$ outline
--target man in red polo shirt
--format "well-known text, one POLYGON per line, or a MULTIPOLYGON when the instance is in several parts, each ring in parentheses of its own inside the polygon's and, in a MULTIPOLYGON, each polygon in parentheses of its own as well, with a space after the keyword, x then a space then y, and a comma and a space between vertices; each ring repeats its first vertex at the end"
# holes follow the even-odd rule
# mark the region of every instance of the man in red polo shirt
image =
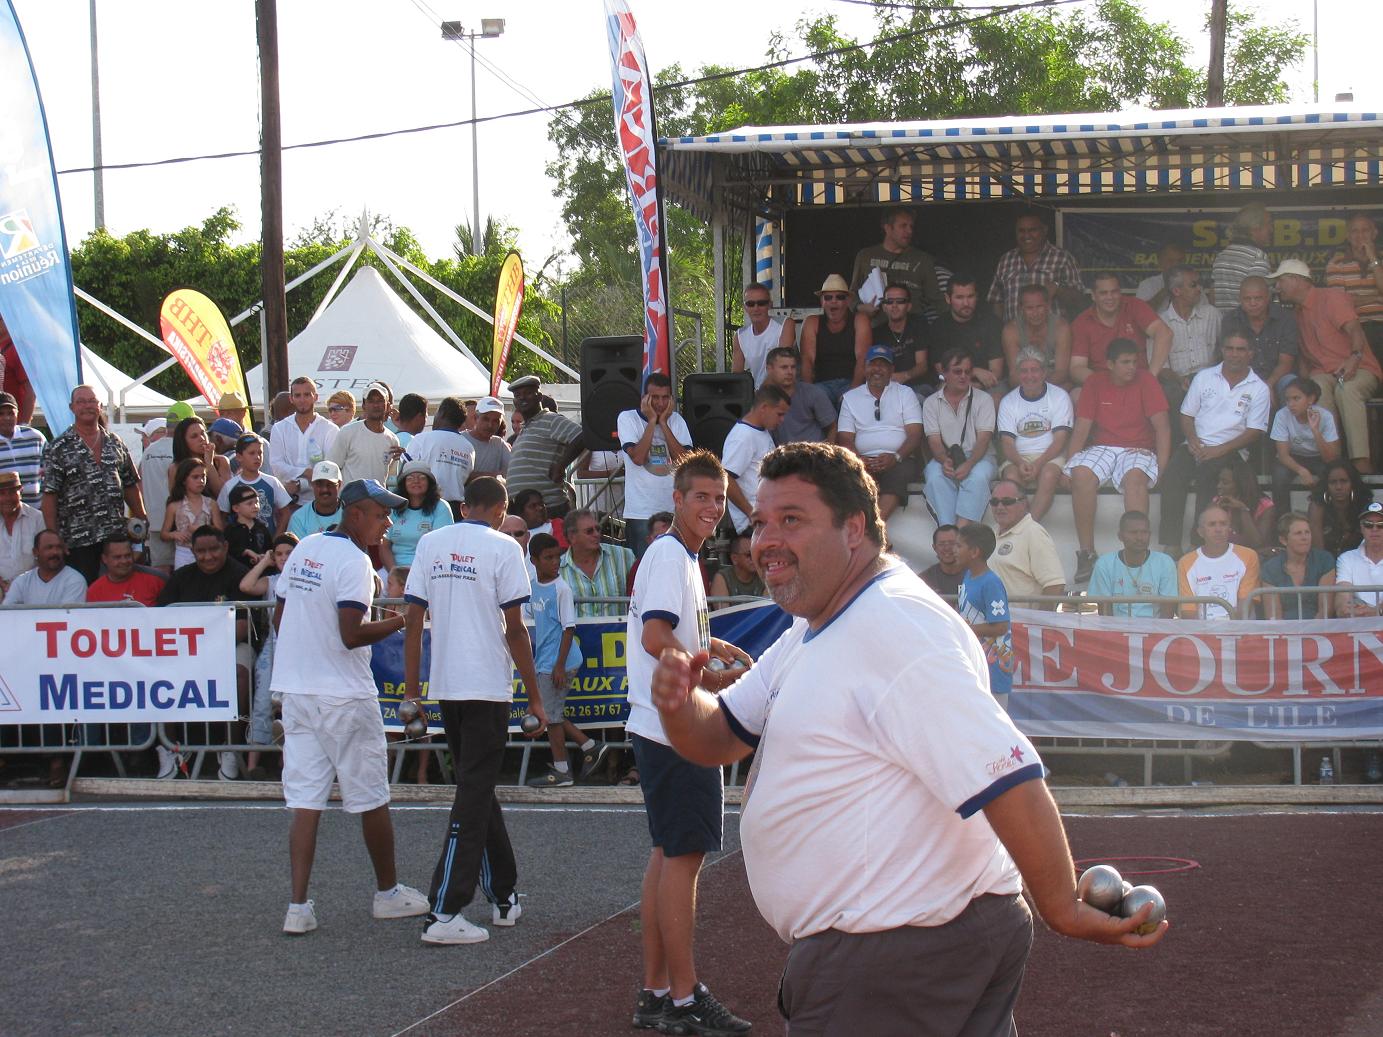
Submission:
POLYGON ((147 607, 155 607, 165 581, 147 571, 136 569, 132 543, 126 536, 118 536, 107 540, 102 544, 101 561, 105 571, 87 588, 86 601, 93 602, 135 601, 147 607))
POLYGON ((1166 366, 1172 346, 1172 332, 1148 304, 1132 296, 1123 295, 1117 275, 1103 272, 1094 278, 1092 293, 1093 305, 1075 318, 1071 326, 1072 343, 1070 377, 1079 386, 1093 373, 1106 371, 1108 346, 1115 339, 1127 339, 1142 347, 1138 352, 1138 367, 1150 370, 1155 378, 1166 366), (1153 339, 1152 357, 1149 363, 1145 344, 1148 337, 1153 339))
POLYGON ((1343 434, 1349 458, 1360 473, 1370 473, 1374 470, 1370 452, 1366 405, 1383 379, 1383 369, 1370 349, 1353 303, 1344 289, 1315 287, 1309 266, 1299 259, 1286 259, 1268 279, 1276 283, 1279 300, 1296 306, 1296 318, 1301 337, 1301 358, 1311 379, 1321 388, 1320 404, 1331 409, 1343 434))

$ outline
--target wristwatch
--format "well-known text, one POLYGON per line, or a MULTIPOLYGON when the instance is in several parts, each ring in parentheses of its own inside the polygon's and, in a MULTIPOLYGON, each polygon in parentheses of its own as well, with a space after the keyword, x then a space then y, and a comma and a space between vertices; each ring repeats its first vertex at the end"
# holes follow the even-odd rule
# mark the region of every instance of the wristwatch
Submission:
POLYGON ((903 456, 900 452, 894 451, 894 455, 897 463, 901 464, 904 460, 903 456))

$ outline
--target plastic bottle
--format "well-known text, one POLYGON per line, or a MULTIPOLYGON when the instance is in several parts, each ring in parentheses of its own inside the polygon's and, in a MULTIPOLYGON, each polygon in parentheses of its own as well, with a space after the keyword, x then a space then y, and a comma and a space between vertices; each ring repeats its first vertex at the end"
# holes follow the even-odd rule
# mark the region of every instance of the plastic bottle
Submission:
POLYGON ((1323 756, 1319 768, 1319 783, 1323 785, 1334 784, 1334 769, 1330 756, 1323 756))

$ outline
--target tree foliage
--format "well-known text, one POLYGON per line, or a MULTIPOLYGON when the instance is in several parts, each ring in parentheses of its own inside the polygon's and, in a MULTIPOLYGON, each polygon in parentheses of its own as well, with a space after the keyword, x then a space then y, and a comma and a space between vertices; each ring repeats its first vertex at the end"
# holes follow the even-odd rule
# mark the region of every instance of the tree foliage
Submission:
MULTIPOLYGON (((104 231, 92 232, 72 253, 73 277, 76 285, 157 336, 160 306, 167 293, 179 287, 193 287, 214 300, 228 319, 255 304, 262 296, 259 243, 231 244, 240 226, 233 209, 221 208, 199 225, 163 235, 145 229, 116 238, 104 231)), ((371 218, 371 236, 446 286, 486 310, 492 305, 503 259, 517 241, 514 228, 496 224, 487 229, 485 251, 477 255, 459 247, 451 257, 430 260, 408 228, 395 227, 386 216, 371 218)), ((165 360, 168 355, 90 305, 78 303, 81 340, 98 355, 135 376, 165 360)), ((285 248, 285 276, 290 282, 350 243, 357 225, 333 212, 319 217, 285 248)), ((491 325, 435 289, 415 278, 413 284, 484 365, 489 363, 492 339, 491 325)), ((530 279, 518 332, 551 352, 549 329, 559 322, 554 306, 530 279)), ((289 336, 301 332, 324 296, 338 268, 332 267, 287 293, 289 336)), ((232 329, 244 371, 248 372, 262 359, 258 322, 252 317, 232 329)), ((553 374, 550 365, 516 342, 507 369, 512 378, 524 373, 553 374)), ((151 381, 153 388, 179 399, 196 391, 181 368, 171 368, 151 381)), ((431 324, 422 307, 400 286, 378 257, 367 250, 358 262, 375 266, 405 302, 431 324)), ((428 387, 395 387, 400 393, 428 387)))
MULTIPOLYGON (((744 125, 784 125, 1110 111, 1136 106, 1162 109, 1200 106, 1205 98, 1206 71, 1190 64, 1190 47, 1167 22, 1155 20, 1134 0, 1100 0, 1089 8, 1016 12, 999 17, 978 17, 973 9, 930 5, 926 7, 877 6, 872 46, 845 34, 834 15, 805 19, 770 38, 767 57, 770 63, 806 52, 823 55, 809 62, 707 80, 728 70, 704 65, 692 78, 675 65, 655 76, 655 104, 660 135, 705 135, 744 125)), ((560 157, 548 166, 571 238, 576 266, 568 281, 599 297, 589 285, 638 285, 635 231, 613 133, 609 92, 597 89, 577 108, 555 114, 548 129, 560 157)), ((1308 38, 1293 25, 1260 25, 1247 10, 1230 11, 1226 69, 1226 102, 1234 105, 1281 102, 1288 96, 1282 72, 1302 60, 1308 38)), ((676 305, 712 314, 709 230, 698 218, 671 206, 667 215, 673 297, 676 305)), ((618 315, 632 331, 642 327, 637 307, 618 315)), ((731 265, 730 284, 739 281, 731 265)))

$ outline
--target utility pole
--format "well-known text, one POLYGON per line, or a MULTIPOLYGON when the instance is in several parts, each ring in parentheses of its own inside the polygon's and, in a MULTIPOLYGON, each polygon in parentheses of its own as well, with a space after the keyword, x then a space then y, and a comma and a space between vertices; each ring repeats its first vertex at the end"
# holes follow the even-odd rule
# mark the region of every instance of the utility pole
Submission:
POLYGON ((261 184, 262 240, 261 267, 264 316, 262 343, 262 360, 265 365, 267 396, 263 401, 266 417, 274 394, 288 389, 288 376, 286 302, 283 245, 281 138, 276 0, 256 0, 257 27, 261 89, 261 184))
POLYGON ((89 0, 90 48, 92 105, 93 153, 94 220, 95 229, 100 230, 105 228, 102 140, 100 112, 98 38, 96 0, 89 0))
POLYGON ((1227 27, 1227 0, 1212 0, 1210 23, 1210 52, 1207 76, 1207 106, 1212 107, 1222 107, 1224 103, 1224 78, 1225 50, 1227 27))

